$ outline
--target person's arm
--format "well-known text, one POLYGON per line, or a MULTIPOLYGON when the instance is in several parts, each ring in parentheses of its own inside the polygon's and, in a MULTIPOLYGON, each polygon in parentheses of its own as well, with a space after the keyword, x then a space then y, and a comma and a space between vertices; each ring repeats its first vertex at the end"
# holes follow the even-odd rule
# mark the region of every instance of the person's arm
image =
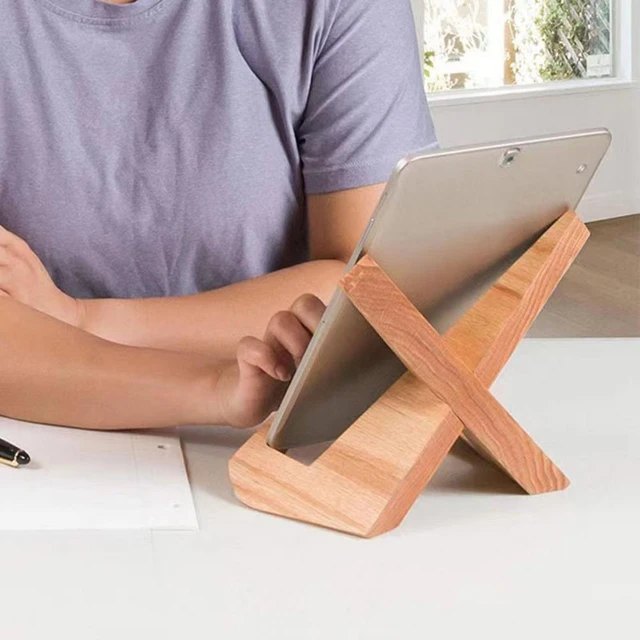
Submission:
POLYGON ((273 317, 262 340, 248 337, 239 341, 236 360, 223 362, 201 355, 119 345, 99 338, 3 295, 0 304, 0 415, 28 421, 83 428, 104 429, 148 428, 187 424, 226 424, 239 427, 249 427, 260 423, 276 408, 324 310, 324 305, 316 298, 305 296, 296 301, 289 311, 280 312, 273 317))
POLYGON ((238 340, 245 336, 261 336, 270 317, 280 310, 288 308, 297 297, 309 292, 328 303, 356 244, 373 212, 384 186, 380 184, 351 190, 308 197, 308 218, 311 261, 260 277, 201 294, 179 297, 124 300, 82 300, 80 327, 91 333, 122 344, 163 348, 207 354, 220 358, 233 358, 238 340))
POLYGON ((74 300, 57 289, 39 260, 24 241, 5 229, 0 230, 0 296, 4 294, 97 336, 125 345, 189 352, 221 359, 233 359, 238 341, 245 336, 262 336, 269 318, 280 310, 289 308, 295 299, 306 293, 312 293, 327 304, 350 256, 378 201, 384 185, 379 184, 339 192, 308 196, 308 221, 311 261, 257 278, 208 292, 189 296, 124 300, 116 299, 74 300))

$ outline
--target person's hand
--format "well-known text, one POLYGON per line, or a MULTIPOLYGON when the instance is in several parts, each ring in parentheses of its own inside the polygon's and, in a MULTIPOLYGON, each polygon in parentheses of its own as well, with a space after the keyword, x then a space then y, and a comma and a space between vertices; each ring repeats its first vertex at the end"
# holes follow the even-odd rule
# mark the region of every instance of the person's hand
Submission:
POLYGON ((79 320, 79 302, 57 288, 39 258, 24 240, 0 226, 0 296, 8 296, 24 304, 74 326, 78 326, 79 320))
POLYGON ((280 312, 272 317, 262 340, 252 337, 244 337, 238 345, 236 362, 222 370, 216 384, 216 392, 221 414, 228 425, 241 428, 253 427, 264 421, 279 405, 293 374, 306 350, 325 309, 323 302, 315 296, 305 295, 296 300, 289 310, 280 312))

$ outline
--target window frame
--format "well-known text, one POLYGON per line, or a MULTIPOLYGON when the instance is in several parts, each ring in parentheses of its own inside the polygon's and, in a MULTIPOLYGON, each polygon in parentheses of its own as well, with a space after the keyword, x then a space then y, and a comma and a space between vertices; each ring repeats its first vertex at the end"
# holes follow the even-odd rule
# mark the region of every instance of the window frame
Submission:
MULTIPOLYGON (((613 40, 614 76, 606 78, 593 78, 548 82, 528 85, 496 87, 477 89, 458 89, 428 93, 431 105, 458 105, 509 100, 517 100, 544 96, 565 95, 596 92, 632 89, 640 86, 640 2, 633 3, 632 0, 613 0, 613 40)), ((424 20, 424 0, 412 0, 414 12, 417 21, 420 53, 422 58, 425 45, 420 27, 424 20)))

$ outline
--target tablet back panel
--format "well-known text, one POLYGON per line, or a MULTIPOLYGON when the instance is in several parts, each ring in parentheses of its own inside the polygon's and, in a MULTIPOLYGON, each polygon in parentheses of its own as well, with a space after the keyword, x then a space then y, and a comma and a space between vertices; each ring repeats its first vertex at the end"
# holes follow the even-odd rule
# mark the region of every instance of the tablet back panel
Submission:
MULTIPOLYGON (((363 254, 368 252, 440 332, 444 333, 539 236, 548 226, 567 210, 576 208, 610 144, 610 134, 602 129, 588 132, 411 155, 398 163, 369 225, 347 268, 351 268, 363 254)), ((341 291, 337 290, 277 413, 269 434, 269 445, 282 449, 335 439, 377 399, 406 370, 341 291)))

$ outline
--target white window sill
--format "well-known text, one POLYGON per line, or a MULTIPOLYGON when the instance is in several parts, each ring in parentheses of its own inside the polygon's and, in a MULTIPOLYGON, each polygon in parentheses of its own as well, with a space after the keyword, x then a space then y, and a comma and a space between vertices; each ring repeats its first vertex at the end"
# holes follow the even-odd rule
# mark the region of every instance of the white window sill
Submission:
POLYGON ((469 89, 451 90, 428 94, 428 99, 431 106, 436 107, 454 106, 477 103, 487 103, 536 98, 554 97, 558 96, 618 90, 626 90, 640 88, 640 82, 630 80, 622 78, 598 78, 592 79, 553 82, 534 85, 522 86, 501 87, 488 89, 469 89))

